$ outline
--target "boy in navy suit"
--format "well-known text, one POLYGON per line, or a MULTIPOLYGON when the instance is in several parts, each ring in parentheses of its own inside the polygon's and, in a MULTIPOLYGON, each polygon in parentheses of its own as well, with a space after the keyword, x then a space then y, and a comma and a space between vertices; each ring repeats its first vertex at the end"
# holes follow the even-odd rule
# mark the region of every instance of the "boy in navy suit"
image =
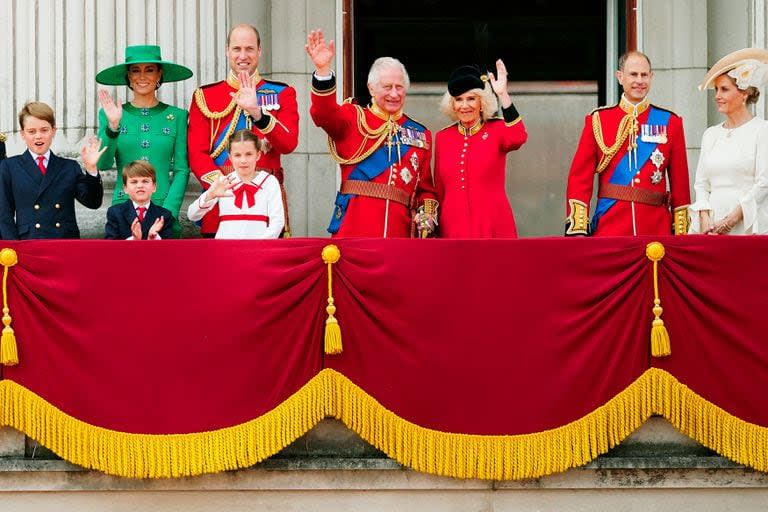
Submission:
POLYGON ((4 239, 39 239, 80 238, 80 233, 76 221, 74 200, 89 208, 98 209, 101 205, 103 194, 101 178, 95 164, 105 149, 99 150, 100 142, 94 136, 82 147, 81 153, 87 173, 83 173, 79 164, 74 160, 59 157, 49 149, 56 132, 54 112, 46 103, 30 102, 23 107, 18 116, 22 137, 28 148, 23 154, 0 161, 0 231, 4 239))
POLYGON ((151 197, 156 189, 156 172, 152 165, 142 160, 137 160, 127 164, 123 169, 122 176, 124 189, 130 200, 110 207, 107 211, 107 221, 105 231, 105 238, 122 240, 161 239, 168 239, 173 237, 173 228, 174 220, 170 211, 151 202, 151 197))

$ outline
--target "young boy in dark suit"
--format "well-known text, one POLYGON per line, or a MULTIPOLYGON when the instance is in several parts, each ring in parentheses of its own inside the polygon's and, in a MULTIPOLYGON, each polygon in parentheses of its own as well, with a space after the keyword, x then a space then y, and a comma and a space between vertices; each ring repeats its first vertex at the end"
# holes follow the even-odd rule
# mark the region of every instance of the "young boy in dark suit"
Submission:
POLYGON ((122 176, 124 190, 131 200, 110 207, 107 211, 107 218, 105 238, 122 240, 161 239, 169 239, 173 237, 173 226, 174 220, 170 211, 151 202, 151 198, 156 189, 156 172, 152 165, 142 160, 137 160, 127 164, 123 169, 122 176))
POLYGON ((5 240, 80 238, 80 233, 76 221, 74 200, 89 208, 98 209, 101 205, 103 194, 101 178, 95 164, 105 149, 99 149, 100 141, 93 136, 81 149, 81 155, 87 172, 83 173, 79 164, 74 160, 59 157, 51 151, 50 147, 56 132, 55 116, 51 107, 42 102, 30 102, 23 107, 18 117, 22 137, 28 148, 26 152, 0 161, 0 231, 5 240))

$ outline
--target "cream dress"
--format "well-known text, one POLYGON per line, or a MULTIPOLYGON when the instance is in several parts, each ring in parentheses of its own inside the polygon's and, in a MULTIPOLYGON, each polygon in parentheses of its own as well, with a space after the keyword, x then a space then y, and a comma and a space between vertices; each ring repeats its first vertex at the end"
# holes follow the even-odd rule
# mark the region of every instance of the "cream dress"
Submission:
POLYGON ((700 233, 699 210, 711 210, 711 218, 714 223, 720 220, 740 204, 743 212, 743 219, 732 228, 730 234, 768 234, 768 122, 758 118, 754 118, 748 122, 732 130, 725 128, 721 124, 710 127, 703 133, 701 150, 694 183, 696 202, 690 207, 691 213, 690 233, 700 233))

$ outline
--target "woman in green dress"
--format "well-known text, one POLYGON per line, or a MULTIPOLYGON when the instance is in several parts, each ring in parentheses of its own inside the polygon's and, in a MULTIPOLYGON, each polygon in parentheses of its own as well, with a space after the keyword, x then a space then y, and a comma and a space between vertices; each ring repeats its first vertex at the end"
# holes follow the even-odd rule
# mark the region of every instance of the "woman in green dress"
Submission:
POLYGON ((146 160, 155 167, 157 174, 157 189, 152 198, 153 202, 171 211, 175 219, 174 234, 178 237, 181 232, 178 217, 189 176, 189 167, 187 155, 187 129, 188 111, 160 102, 156 92, 162 83, 180 81, 192 76, 192 71, 184 66, 162 60, 160 47, 152 45, 127 46, 125 53, 125 62, 103 70, 96 75, 96 82, 105 85, 127 85, 133 92, 133 98, 122 105, 116 103, 107 90, 99 89, 99 100, 102 107, 99 112, 99 137, 107 149, 98 162, 98 169, 117 169, 116 185, 112 200, 113 205, 127 201, 128 197, 122 187, 122 169, 128 163, 135 160, 146 160))

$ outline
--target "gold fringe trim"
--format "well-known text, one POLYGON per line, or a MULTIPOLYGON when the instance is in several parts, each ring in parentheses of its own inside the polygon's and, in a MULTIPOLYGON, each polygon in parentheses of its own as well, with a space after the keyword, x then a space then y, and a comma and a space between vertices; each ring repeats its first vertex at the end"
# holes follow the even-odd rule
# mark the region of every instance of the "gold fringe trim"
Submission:
POLYGON ((327 415, 327 376, 320 373, 274 409, 255 419, 242 424, 213 431, 184 434, 158 435, 125 433, 90 425, 65 413, 33 392, 10 380, 0 381, 0 424, 12 427, 28 435, 72 463, 109 474, 134 478, 166 478, 196 475, 249 467, 275 454, 304 434, 327 415))
POLYGON ((662 415, 681 432, 726 457, 760 471, 768 471, 768 428, 743 421, 704 399, 663 369, 651 368, 605 404, 583 417, 563 426, 542 432, 518 435, 475 435, 443 432, 422 427, 398 417, 342 374, 332 369, 324 369, 278 407, 256 419, 239 425, 209 432, 168 435, 131 434, 95 427, 67 415, 31 391, 12 381, 0 381, 0 422, 20 430, 75 464, 119 476, 141 478, 181 477, 248 467, 278 452, 327 416, 339 419, 364 439, 403 465, 422 472, 450 477, 507 480, 537 478, 584 465, 618 444, 654 414, 662 415))
POLYGON ((3 313, 2 320, 3 325, 2 334, 0 338, 0 364, 8 366, 13 366, 19 363, 16 337, 13 329, 11 326, 12 320, 8 303, 7 284, 7 280, 10 268, 18 263, 18 257, 16 252, 10 248, 3 248, 0 252, 0 263, 3 267, 2 288, 2 300, 3 304, 2 313, 3 313))
POLYGON ((617 445, 645 422, 652 415, 651 403, 654 393, 650 380, 644 374, 604 405, 574 422, 554 429, 536 433, 517 435, 475 435, 443 432, 421 427, 397 416, 340 373, 327 369, 323 372, 334 372, 333 393, 334 416, 374 446, 402 464, 421 472, 459 478, 474 478, 498 480, 514 480, 540 477, 583 465, 617 445))

